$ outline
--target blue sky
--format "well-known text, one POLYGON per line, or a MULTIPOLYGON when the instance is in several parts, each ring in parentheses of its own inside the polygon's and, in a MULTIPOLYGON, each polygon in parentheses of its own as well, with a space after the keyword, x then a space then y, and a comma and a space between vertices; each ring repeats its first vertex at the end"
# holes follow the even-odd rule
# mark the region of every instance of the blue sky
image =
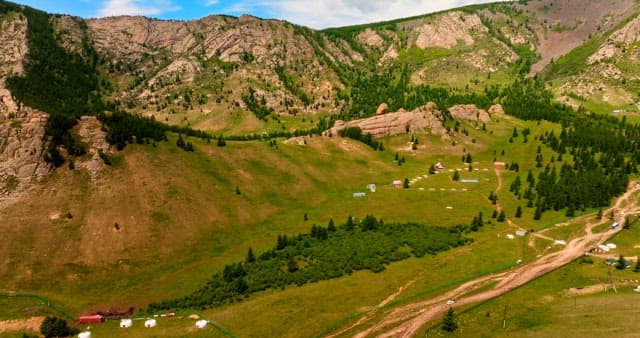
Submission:
POLYGON ((316 28, 332 27, 387 20, 417 15, 470 4, 491 2, 496 0, 12 0, 18 3, 31 6, 52 13, 70 14, 86 18, 120 15, 141 15, 158 18, 187 20, 200 18, 212 14, 225 14, 237 16, 244 14, 251 14, 259 17, 283 19, 294 23, 316 28))

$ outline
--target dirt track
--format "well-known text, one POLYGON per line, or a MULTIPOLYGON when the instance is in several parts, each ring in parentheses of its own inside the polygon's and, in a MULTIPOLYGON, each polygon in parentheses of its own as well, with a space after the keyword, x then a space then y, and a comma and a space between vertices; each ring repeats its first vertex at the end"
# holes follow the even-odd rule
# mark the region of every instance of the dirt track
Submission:
MULTIPOLYGON (((481 277, 466 283, 453 290, 433 299, 409 304, 389 311, 379 322, 356 334, 355 337, 365 337, 375 335, 381 337, 413 337, 427 322, 440 318, 449 307, 445 302, 449 299, 456 299, 455 307, 487 300, 501 295, 525 284, 530 281, 569 263, 578 258, 594 246, 602 243, 622 229, 622 225, 617 230, 608 230, 601 233, 593 233, 592 228, 610 221, 604 217, 596 222, 586 224, 584 235, 570 241, 562 250, 540 257, 538 260, 509 271, 481 277), (489 290, 468 296, 464 295, 491 282, 498 282, 495 286, 489 290)), ((639 212, 634 200, 628 198, 640 189, 636 186, 636 182, 631 182, 629 189, 622 196, 618 198, 613 206, 606 210, 605 215, 614 210, 616 215, 622 215, 616 220, 622 224, 624 216, 639 212)))
POLYGON ((32 317, 27 319, 20 319, 8 320, 0 321, 0 333, 20 331, 25 331, 35 332, 39 331, 40 326, 45 317, 32 317))

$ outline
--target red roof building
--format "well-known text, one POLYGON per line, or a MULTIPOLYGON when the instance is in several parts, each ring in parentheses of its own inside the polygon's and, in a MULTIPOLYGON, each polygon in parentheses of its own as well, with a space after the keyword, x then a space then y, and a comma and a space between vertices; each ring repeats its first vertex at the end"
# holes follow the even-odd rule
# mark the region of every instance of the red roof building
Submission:
POLYGON ((81 316, 78 318, 79 324, 84 324, 101 323, 104 321, 104 317, 100 315, 88 315, 86 316, 81 316))

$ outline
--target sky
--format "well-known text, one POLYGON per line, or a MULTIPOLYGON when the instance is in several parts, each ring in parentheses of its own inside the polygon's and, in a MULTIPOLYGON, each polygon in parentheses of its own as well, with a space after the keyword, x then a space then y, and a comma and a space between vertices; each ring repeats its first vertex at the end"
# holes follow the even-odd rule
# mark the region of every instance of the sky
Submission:
POLYGON ((249 14, 263 18, 275 18, 318 29, 382 21, 424 14, 436 11, 472 4, 492 2, 497 0, 9 0, 53 13, 69 14, 86 18, 103 17, 121 15, 140 15, 163 19, 191 20, 201 18, 211 14, 224 14, 236 16, 249 14))

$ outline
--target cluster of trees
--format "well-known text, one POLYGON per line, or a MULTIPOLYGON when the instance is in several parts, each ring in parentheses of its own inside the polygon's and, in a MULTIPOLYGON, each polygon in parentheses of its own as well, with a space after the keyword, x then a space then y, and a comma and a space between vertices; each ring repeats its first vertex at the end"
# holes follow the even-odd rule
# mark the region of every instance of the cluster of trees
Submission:
POLYGON ((348 127, 339 131, 339 136, 343 137, 347 137, 361 142, 370 146, 372 149, 382 151, 384 150, 384 146, 382 142, 376 141, 370 133, 363 134, 361 128, 357 127, 348 127))
POLYGON ((112 113, 103 112, 98 114, 98 118, 107 128, 106 140, 111 144, 116 146, 120 150, 124 149, 126 144, 136 142, 140 144, 148 143, 146 141, 151 140, 155 142, 168 141, 165 132, 169 129, 168 126, 159 122, 154 119, 126 113, 121 111, 116 111, 112 113))
POLYGON ((247 108, 250 111, 259 119, 266 121, 267 117, 273 113, 273 109, 266 106, 266 99, 263 97, 257 99, 255 90, 251 87, 248 88, 248 93, 242 95, 241 97, 247 108))
POLYGON ((194 152, 194 148, 192 143, 190 141, 186 141, 183 139, 181 134, 179 134, 177 139, 176 144, 177 147, 182 149, 185 151, 190 152, 194 152))
POLYGON ((149 311, 183 308, 207 308, 241 300, 252 293, 272 288, 280 288, 290 285, 297 285, 335 278, 360 270, 366 269, 376 272, 383 271, 387 264, 414 256, 421 257, 427 254, 434 254, 471 242, 459 228, 448 228, 411 223, 407 224, 387 224, 373 216, 367 216, 359 222, 350 216, 346 223, 336 227, 331 220, 326 227, 313 225, 310 233, 293 236, 280 235, 274 248, 256 256, 250 248, 245 261, 228 265, 221 271, 214 274, 204 287, 185 297, 149 304, 149 311), (410 248, 409 252, 402 248, 410 248))
POLYGON ((43 321, 40 327, 40 333, 45 337, 65 337, 72 336, 78 333, 80 331, 76 328, 70 328, 67 323, 64 319, 53 316, 47 316, 43 321))
POLYGON ((545 83, 535 78, 517 80, 509 86, 504 88, 501 92, 501 96, 500 101, 505 111, 509 114, 524 120, 545 120, 553 122, 570 122, 575 118, 576 114, 570 107, 553 102, 553 94, 545 88, 545 83))
POLYGON ((280 80, 284 85, 286 89, 301 100, 306 107, 313 103, 313 99, 299 86, 295 82, 293 78, 289 75, 287 73, 285 68, 281 66, 276 66, 275 70, 280 80))

